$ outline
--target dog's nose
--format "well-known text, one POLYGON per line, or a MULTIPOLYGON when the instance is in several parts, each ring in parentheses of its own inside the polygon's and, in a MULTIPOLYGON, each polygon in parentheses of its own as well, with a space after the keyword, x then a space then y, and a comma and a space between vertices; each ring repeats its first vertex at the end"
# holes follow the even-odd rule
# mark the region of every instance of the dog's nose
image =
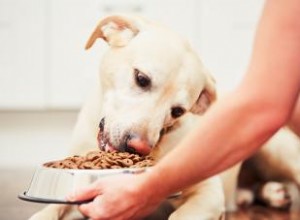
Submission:
POLYGON ((148 141, 142 138, 137 135, 128 135, 128 137, 126 141, 126 145, 125 150, 126 151, 130 153, 137 153, 141 155, 146 155, 150 154, 151 150, 151 146, 148 141))

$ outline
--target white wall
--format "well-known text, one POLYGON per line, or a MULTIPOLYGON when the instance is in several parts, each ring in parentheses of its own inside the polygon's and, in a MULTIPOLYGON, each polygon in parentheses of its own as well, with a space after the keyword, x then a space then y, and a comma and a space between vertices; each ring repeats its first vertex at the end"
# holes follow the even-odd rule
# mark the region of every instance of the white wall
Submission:
POLYGON ((216 79, 219 89, 227 91, 234 87, 245 71, 250 54, 254 30, 263 2, 259 0, 244 1, 236 0, 91 0, 0 0, 0 167, 23 166, 33 166, 50 159, 56 159, 65 156, 67 150, 72 128, 75 122, 77 113, 93 82, 97 79, 98 63, 105 46, 103 42, 97 42, 96 46, 87 52, 83 50, 85 42, 100 17, 117 12, 133 12, 160 21, 188 38, 216 79))

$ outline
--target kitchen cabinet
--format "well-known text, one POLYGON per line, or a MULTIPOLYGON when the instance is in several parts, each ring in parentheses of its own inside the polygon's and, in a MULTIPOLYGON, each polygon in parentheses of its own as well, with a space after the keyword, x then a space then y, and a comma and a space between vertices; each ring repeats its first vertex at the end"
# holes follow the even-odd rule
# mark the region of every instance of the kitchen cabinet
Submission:
POLYGON ((44 30, 45 26, 44 7, 44 2, 39 0, 28 0, 24 1, 16 0, 0 0, 0 108, 3 109, 40 109, 45 107, 45 85, 44 76, 45 72, 44 41, 44 30))

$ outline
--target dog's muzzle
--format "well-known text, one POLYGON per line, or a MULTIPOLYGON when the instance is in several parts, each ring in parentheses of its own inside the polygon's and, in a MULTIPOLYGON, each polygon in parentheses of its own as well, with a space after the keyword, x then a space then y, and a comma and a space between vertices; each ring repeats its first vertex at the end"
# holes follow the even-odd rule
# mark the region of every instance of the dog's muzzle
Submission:
POLYGON ((134 153, 142 155, 146 155, 150 154, 152 147, 146 139, 135 133, 130 132, 123 136, 121 141, 120 142, 119 146, 113 146, 110 141, 108 133, 107 134, 104 130, 105 124, 105 118, 102 118, 99 124, 99 131, 97 139, 98 139, 98 144, 100 149, 106 151, 119 151, 124 152, 134 153))
POLYGON ((134 134, 128 134, 125 143, 125 151, 131 153, 136 153, 142 155, 146 155, 150 154, 152 147, 147 140, 144 139, 139 136, 140 135, 134 134))

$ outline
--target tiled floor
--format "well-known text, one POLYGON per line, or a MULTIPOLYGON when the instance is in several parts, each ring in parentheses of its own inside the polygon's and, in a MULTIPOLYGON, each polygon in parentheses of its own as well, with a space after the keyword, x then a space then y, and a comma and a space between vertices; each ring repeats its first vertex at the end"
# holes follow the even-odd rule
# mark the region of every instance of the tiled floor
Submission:
MULTIPOLYGON (((6 170, 0 169, 0 187, 2 195, 0 202, 0 220, 25 220, 35 212, 43 207, 45 205, 35 203, 25 202, 18 199, 17 195, 25 190, 30 183, 31 177, 34 171, 33 169, 19 170, 6 170)), ((268 209, 264 209, 260 207, 254 207, 250 209, 233 213, 228 213, 225 220, 300 220, 300 212, 298 213, 292 212, 294 213, 276 211, 268 209)), ((161 218, 153 218, 156 220, 161 220, 161 218)))

